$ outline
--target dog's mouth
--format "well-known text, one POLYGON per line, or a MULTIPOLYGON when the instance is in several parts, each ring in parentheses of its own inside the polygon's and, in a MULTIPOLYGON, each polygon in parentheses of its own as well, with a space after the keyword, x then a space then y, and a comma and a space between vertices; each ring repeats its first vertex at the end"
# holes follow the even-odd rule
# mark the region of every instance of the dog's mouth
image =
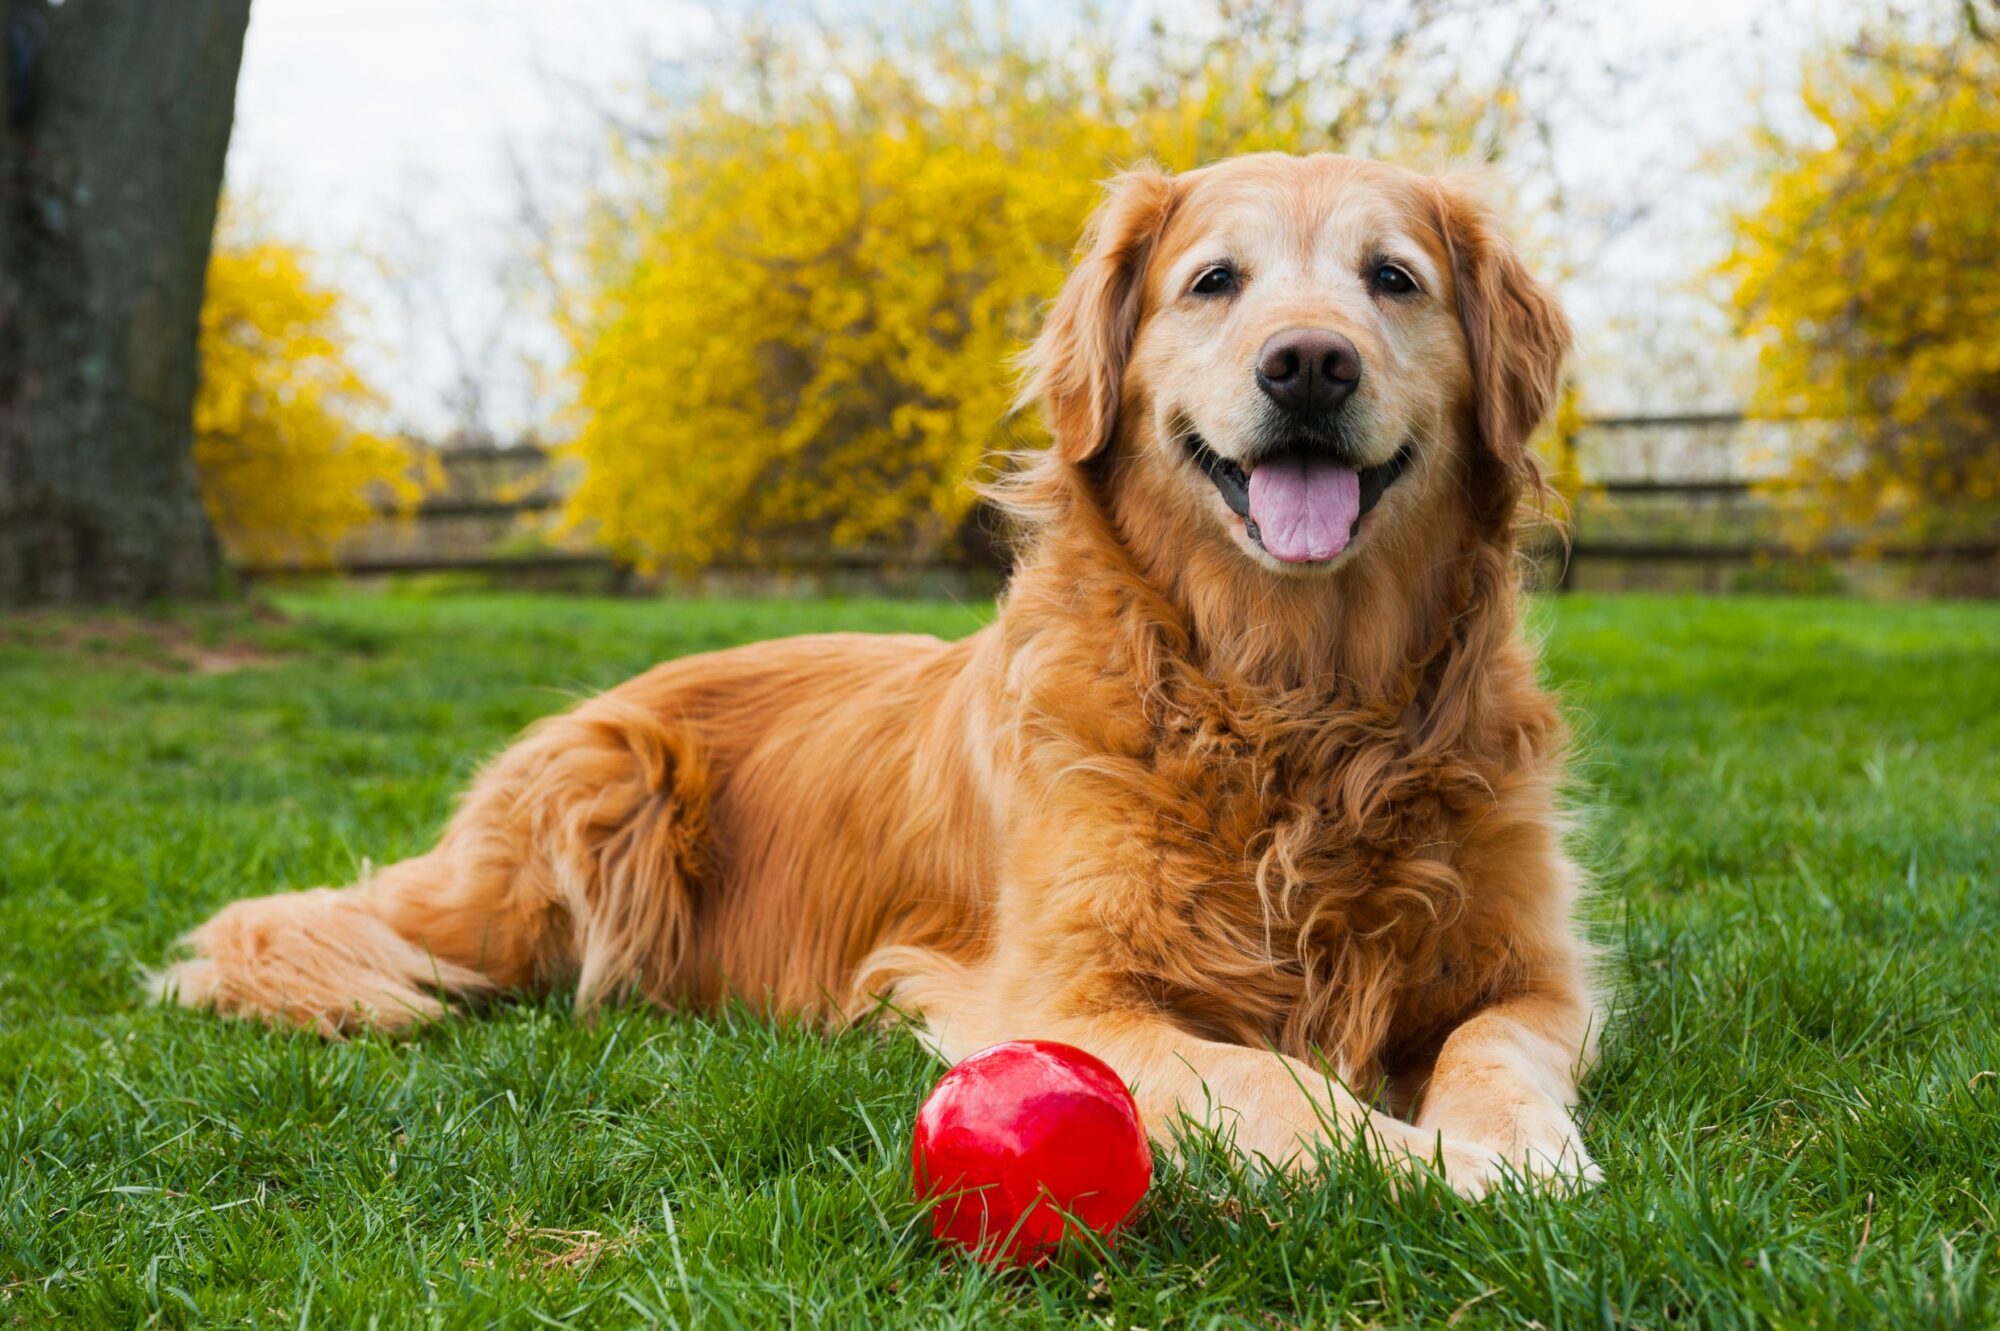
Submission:
POLYGON ((1185 439, 1192 459, 1209 478, 1230 510, 1245 519, 1247 535, 1261 548, 1285 563, 1319 563, 1338 557, 1358 534, 1361 521, 1413 460, 1408 445, 1385 463, 1356 470, 1316 448, 1289 445, 1262 455, 1247 472, 1239 463, 1215 453, 1198 434, 1190 432, 1185 439))

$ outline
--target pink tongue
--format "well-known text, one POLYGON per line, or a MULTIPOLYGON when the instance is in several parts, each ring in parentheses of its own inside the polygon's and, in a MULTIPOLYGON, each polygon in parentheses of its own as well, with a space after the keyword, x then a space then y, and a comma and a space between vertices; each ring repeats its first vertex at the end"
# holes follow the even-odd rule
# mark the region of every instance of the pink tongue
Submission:
POLYGON ((1346 548, 1359 511, 1359 476, 1354 469, 1323 458, 1290 454, 1262 462, 1250 473, 1248 491, 1249 517, 1256 523, 1264 549, 1283 562, 1306 562, 1330 559, 1346 548))

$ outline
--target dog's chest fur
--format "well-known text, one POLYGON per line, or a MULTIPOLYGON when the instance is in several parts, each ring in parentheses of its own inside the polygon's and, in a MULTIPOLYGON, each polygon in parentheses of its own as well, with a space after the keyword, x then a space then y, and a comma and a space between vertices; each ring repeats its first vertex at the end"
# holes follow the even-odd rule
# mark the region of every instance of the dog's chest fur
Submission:
POLYGON ((1331 694, 1256 694, 1182 682, 1161 688, 1134 711, 1098 712, 1094 740, 1108 751, 1081 779, 1097 818, 1112 826, 1126 891, 1090 894, 1100 962, 1119 974, 1133 997, 1166 1012, 1196 1034, 1326 1059, 1357 1085, 1428 1054, 1440 1032, 1497 983, 1500 964, 1465 926, 1473 890, 1455 864, 1462 823, 1490 802, 1491 781, 1461 760, 1421 752, 1405 713, 1331 694))

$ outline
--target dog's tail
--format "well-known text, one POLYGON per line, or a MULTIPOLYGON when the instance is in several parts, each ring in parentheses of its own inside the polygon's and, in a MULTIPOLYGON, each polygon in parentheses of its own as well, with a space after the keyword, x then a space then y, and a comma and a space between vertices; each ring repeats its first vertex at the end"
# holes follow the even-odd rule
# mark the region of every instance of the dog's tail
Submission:
POLYGON ((710 787, 702 757, 686 730, 613 694, 540 725, 480 777, 434 851, 384 869, 353 887, 288 893, 235 902, 185 937, 192 954, 151 981, 161 1000, 336 1035, 362 1024, 394 1029, 443 1014, 450 998, 507 989, 541 989, 573 979, 581 1008, 621 989, 637 988, 656 1001, 671 1001, 686 983, 710 787))
POLYGON ((426 863, 421 859, 401 863, 360 886, 346 889, 321 888, 239 901, 226 908, 181 940, 194 954, 150 978, 149 985, 158 1000, 214 1010, 220 1014, 312 1028, 329 1037, 361 1024, 394 1029, 443 1014, 447 995, 473 995, 498 986, 480 969, 450 961, 387 924, 378 907, 426 863))

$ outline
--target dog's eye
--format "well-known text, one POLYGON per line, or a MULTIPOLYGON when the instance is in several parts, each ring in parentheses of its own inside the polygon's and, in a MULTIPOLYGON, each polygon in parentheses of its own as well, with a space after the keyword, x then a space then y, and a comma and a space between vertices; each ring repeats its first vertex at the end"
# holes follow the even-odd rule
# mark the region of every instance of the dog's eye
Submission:
POLYGON ((1370 282, 1375 291, 1384 294, 1397 296, 1410 294, 1418 290, 1415 281, 1406 270, 1392 263, 1379 263, 1370 274, 1370 282))
POLYGON ((1234 269, 1226 265, 1215 265, 1203 271, 1196 279, 1191 288, 1193 294, 1204 296, 1226 294, 1235 290, 1238 284, 1238 276, 1234 269))

